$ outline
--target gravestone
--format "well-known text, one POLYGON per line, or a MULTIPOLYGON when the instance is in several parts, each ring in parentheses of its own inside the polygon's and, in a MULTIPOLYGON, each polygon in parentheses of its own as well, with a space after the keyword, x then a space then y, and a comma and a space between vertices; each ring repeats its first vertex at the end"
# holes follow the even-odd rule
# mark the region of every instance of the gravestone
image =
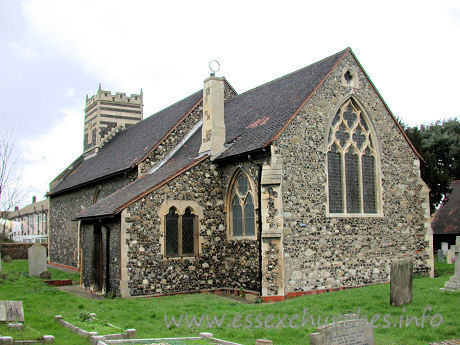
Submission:
POLYGON ((344 321, 342 321, 318 328, 316 333, 310 333, 310 345, 375 345, 374 336, 372 327, 365 322, 360 320, 357 321, 355 316, 352 320, 347 320, 347 316, 344 321))
POLYGON ((443 253, 442 249, 439 249, 437 252, 437 256, 438 262, 443 262, 444 260, 444 251, 443 253))
POLYGON ((23 310, 22 301, 0 301, 0 322, 24 322, 24 314, 23 310))
POLYGON ((47 270, 46 261, 46 248, 39 244, 35 244, 28 248, 28 258, 29 272, 29 276, 39 276, 42 272, 47 270))
POLYGON ((453 264, 453 260, 455 257, 455 252, 456 246, 454 245, 452 245, 448 251, 447 254, 447 264, 453 264))
POLYGON ((444 288, 441 288, 441 290, 455 291, 459 291, 460 289, 460 236, 456 236, 456 245, 450 248, 454 247, 455 251, 455 271, 454 276, 450 277, 449 281, 446 282, 444 288))
POLYGON ((390 304, 394 306, 398 306, 406 304, 411 303, 412 299, 412 290, 413 268, 413 263, 410 261, 401 261, 397 262, 393 262, 391 265, 390 282, 390 304))
POLYGON ((446 256, 449 248, 448 242, 442 242, 441 245, 441 249, 443 253, 444 256, 446 256))

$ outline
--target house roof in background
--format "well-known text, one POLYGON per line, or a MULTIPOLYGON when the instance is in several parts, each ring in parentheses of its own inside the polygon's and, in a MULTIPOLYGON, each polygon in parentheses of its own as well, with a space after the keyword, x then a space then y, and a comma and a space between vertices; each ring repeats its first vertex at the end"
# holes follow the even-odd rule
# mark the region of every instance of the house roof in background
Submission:
POLYGON ((10 215, 10 219, 21 217, 28 215, 46 211, 47 212, 49 208, 49 201, 50 200, 46 199, 45 200, 39 201, 38 202, 29 204, 22 208, 17 211, 12 211, 10 215))
POLYGON ((441 205, 435 214, 432 224, 433 234, 460 234, 460 180, 454 180, 449 187, 453 190, 448 195, 447 201, 443 201, 441 205))

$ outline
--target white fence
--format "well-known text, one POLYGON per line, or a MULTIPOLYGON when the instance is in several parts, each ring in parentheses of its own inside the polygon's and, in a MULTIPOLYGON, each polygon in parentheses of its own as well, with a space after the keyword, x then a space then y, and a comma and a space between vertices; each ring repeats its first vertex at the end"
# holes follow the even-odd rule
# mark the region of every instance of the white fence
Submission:
POLYGON ((48 241, 48 236, 46 235, 24 235, 22 236, 13 236, 13 241, 17 242, 28 243, 47 243, 48 241))

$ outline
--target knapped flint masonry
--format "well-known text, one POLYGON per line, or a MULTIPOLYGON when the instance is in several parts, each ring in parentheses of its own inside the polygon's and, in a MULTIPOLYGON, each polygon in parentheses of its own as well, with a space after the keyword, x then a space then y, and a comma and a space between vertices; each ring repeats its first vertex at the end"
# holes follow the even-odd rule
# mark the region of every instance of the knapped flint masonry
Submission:
POLYGON ((420 157, 351 50, 347 49, 316 63, 238 95, 225 78, 212 76, 206 80, 203 89, 115 135, 94 154, 78 159, 50 185, 50 260, 54 263, 82 268, 84 286, 95 291, 112 292, 123 296, 160 295, 210 290, 235 289, 260 294, 267 300, 279 300, 300 295, 387 282, 392 260, 407 259, 414 263, 414 271, 433 276, 432 234, 429 219, 428 188, 420 177, 419 165, 420 157))

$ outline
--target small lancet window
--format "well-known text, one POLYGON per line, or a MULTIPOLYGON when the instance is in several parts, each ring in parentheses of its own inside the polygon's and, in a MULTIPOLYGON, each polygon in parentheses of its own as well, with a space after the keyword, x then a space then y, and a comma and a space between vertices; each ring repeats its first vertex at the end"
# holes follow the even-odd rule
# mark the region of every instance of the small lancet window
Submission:
POLYGON ((184 256, 188 257, 197 255, 198 247, 198 229, 197 218, 190 207, 187 207, 184 214, 179 214, 175 207, 171 207, 168 213, 165 217, 165 237, 166 257, 180 257, 184 256))
POLYGON ((349 99, 338 110, 330 126, 328 136, 327 161, 329 207, 329 214, 377 214, 377 205, 376 160, 377 154, 374 144, 373 136, 364 114, 353 100, 349 99))

